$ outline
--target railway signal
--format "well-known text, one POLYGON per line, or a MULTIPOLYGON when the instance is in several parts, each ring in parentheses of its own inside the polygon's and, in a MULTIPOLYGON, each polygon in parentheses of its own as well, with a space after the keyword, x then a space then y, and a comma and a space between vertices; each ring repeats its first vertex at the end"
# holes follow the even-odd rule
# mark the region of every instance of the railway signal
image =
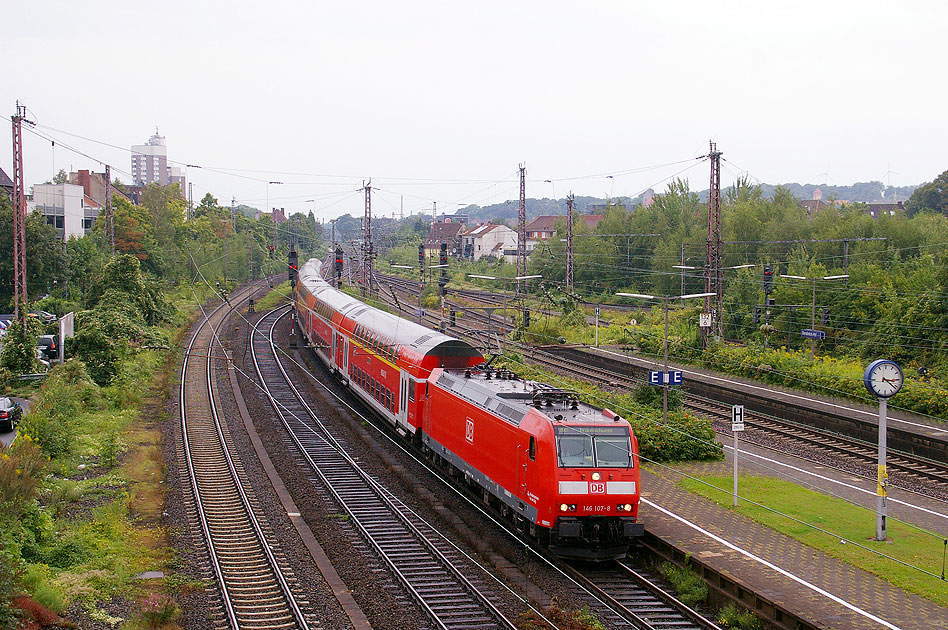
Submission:
POLYGON ((269 258, 273 259, 274 257, 274 249, 275 251, 274 244, 273 246, 272 244, 268 246, 269 252, 269 258))
POLYGON ((335 264, 334 262, 335 270, 336 282, 337 286, 341 286, 341 281, 343 270, 344 259, 343 258, 343 251, 341 247, 337 247, 335 251, 335 264))
POLYGON ((298 253, 294 250, 290 250, 288 254, 288 278, 292 286, 295 287, 298 279, 298 253))
POLYGON ((773 290, 773 265, 764 265, 763 270, 763 288, 765 295, 769 295, 773 290))
POLYGON ((821 309, 821 324, 826 326, 829 322, 829 307, 823 306, 821 309))
POLYGON ((754 306, 753 311, 753 323, 756 325, 760 323, 761 307, 759 306, 754 306))

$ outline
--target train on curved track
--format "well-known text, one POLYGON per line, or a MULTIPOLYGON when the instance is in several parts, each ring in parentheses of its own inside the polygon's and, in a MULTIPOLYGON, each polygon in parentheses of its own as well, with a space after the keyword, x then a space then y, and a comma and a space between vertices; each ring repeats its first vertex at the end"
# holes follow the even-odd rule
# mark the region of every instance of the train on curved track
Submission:
POLYGON ((607 559, 623 555, 631 542, 645 531, 638 519, 640 484, 637 440, 628 423, 615 413, 584 404, 574 392, 521 379, 506 370, 493 369, 479 351, 469 344, 368 305, 330 285, 321 275, 322 263, 312 258, 299 271, 294 293, 295 324, 318 356, 354 393, 398 431, 466 484, 522 531, 538 539, 558 556, 589 559, 607 559))

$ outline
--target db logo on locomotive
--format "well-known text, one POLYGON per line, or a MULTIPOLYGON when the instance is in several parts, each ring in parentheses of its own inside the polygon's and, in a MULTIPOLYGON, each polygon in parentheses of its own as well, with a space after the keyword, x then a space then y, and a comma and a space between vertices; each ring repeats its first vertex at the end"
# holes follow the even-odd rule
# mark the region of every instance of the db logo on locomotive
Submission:
POLYGON ((589 494, 606 494, 606 484, 603 482, 589 482, 589 494))

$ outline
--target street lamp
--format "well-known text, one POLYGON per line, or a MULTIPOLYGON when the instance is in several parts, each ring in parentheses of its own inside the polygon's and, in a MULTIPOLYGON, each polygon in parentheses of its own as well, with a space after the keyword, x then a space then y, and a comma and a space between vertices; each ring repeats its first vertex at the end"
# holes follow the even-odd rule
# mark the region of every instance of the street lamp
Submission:
POLYGON ((649 300, 662 300, 664 304, 664 339, 663 348, 664 356, 663 381, 662 385, 663 389, 663 423, 667 424, 668 363, 668 330, 669 326, 668 313, 669 300, 686 300, 686 299, 711 297, 716 295, 716 293, 706 293, 688 294, 676 296, 655 296, 646 294, 628 293, 618 292, 617 296, 649 300))
POLYGON ((550 183, 554 202, 556 201, 555 190, 555 184, 553 180, 548 179, 543 181, 546 183, 550 183))
MULTIPOLYGON (((812 293, 811 316, 811 329, 815 329, 816 284, 818 280, 829 281, 849 278, 849 274, 836 275, 817 277, 809 277, 785 274, 781 274, 781 277, 791 279, 808 280, 812 280, 812 293)), ((815 355, 815 338, 811 338, 810 350, 811 360, 815 355)))

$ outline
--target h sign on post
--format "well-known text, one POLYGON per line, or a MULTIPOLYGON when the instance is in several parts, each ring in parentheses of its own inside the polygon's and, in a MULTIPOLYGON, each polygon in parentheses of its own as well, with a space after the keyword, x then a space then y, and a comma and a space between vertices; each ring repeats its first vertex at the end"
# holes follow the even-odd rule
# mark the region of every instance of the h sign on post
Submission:
POLYGON ((744 405, 732 405, 732 423, 731 428, 732 432, 739 432, 744 431, 744 405))

